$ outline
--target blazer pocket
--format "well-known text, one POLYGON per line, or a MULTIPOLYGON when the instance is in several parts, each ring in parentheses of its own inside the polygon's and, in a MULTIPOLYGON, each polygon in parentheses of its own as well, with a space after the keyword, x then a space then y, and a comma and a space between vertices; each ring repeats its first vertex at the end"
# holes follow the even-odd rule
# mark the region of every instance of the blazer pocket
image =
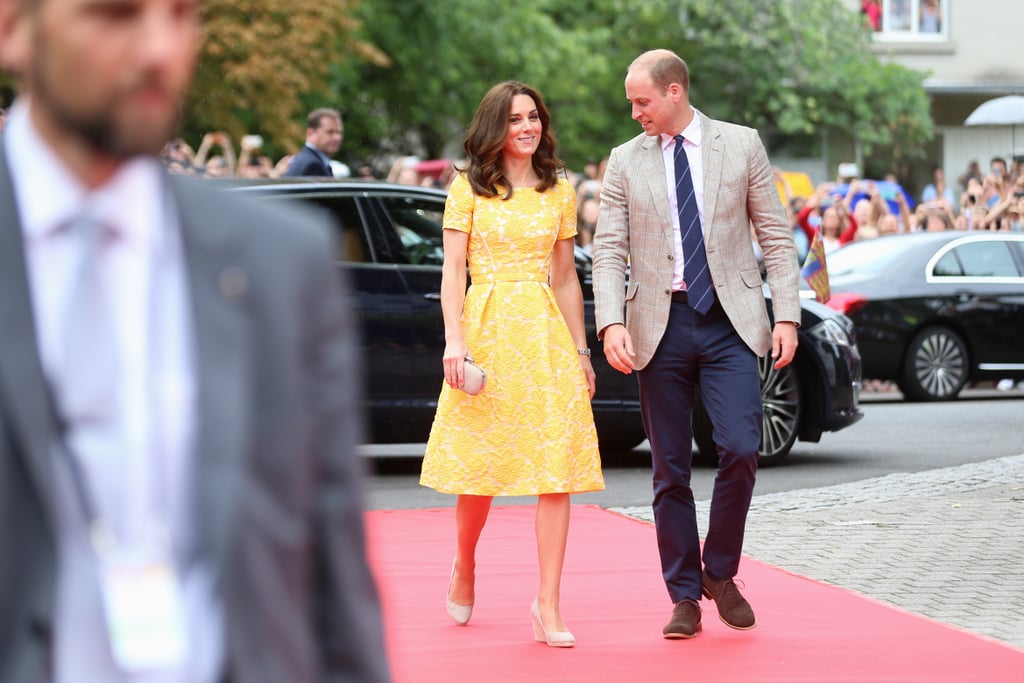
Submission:
POLYGON ((638 290, 639 284, 637 281, 631 281, 627 284, 625 298, 626 302, 633 300, 636 296, 638 290))
POLYGON ((749 288, 762 288, 763 282, 760 271, 755 268, 751 269, 745 269, 740 271, 740 275, 745 285, 749 288))

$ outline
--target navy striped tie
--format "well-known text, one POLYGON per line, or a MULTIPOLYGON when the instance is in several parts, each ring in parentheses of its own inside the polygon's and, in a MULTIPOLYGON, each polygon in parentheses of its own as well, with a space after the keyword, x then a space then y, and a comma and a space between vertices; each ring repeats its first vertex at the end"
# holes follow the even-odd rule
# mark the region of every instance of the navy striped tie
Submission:
POLYGON ((706 314, 713 304, 714 296, 712 291, 710 274, 692 177, 686 154, 683 148, 683 135, 675 135, 674 165, 676 180, 676 193, 684 263, 684 277, 687 287, 689 305, 701 314, 706 314))

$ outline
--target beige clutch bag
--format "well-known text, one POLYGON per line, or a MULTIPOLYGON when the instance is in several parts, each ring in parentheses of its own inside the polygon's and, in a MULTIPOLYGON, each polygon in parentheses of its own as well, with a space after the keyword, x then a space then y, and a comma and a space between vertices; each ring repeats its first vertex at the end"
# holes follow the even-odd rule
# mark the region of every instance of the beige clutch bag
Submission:
POLYGON ((464 362, 464 385, 461 390, 470 395, 478 395, 484 390, 486 382, 486 372, 479 366, 474 363, 472 357, 467 355, 464 362))

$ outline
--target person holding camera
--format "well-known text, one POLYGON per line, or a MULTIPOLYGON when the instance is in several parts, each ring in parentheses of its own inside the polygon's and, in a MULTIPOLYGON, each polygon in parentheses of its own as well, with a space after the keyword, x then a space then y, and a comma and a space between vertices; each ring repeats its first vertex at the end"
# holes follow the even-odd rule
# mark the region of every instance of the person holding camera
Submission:
POLYGON ((847 207, 857 188, 855 183, 850 182, 848 196, 842 199, 830 196, 834 185, 827 183, 820 184, 813 195, 807 200, 804 206, 797 214, 796 222, 803 231, 809 243, 813 242, 815 232, 820 232, 826 255, 853 240, 858 229, 858 223, 847 207))
POLYGON ((336 109, 326 108, 319 108, 310 113, 307 118, 306 140, 304 145, 294 156, 285 175, 289 177, 313 176, 324 177, 334 177, 329 158, 338 152, 343 136, 343 127, 341 115, 336 109))
POLYGON ((1024 177, 1018 177, 1013 184, 1003 199, 992 208, 979 223, 978 228, 983 229, 1019 231, 1024 231, 1024 224, 1021 219, 1021 209, 1024 204, 1024 177))
POLYGON ((935 164, 932 169, 932 182, 926 185, 922 191, 921 200, 922 203, 943 202, 951 212, 955 204, 955 200, 953 189, 946 184, 943 167, 935 164))
POLYGON ((194 162, 195 167, 204 177, 219 178, 235 176, 236 167, 236 158, 231 137, 227 132, 214 131, 205 133, 196 152, 194 162), (220 149, 220 154, 210 154, 215 149, 220 149))

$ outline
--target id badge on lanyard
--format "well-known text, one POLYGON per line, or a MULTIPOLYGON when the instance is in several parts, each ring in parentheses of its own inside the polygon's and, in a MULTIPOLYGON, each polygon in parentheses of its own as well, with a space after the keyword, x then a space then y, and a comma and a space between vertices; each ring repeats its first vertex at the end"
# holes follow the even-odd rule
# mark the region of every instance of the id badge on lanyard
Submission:
POLYGON ((187 645, 186 622, 182 587, 173 560, 169 535, 165 533, 148 534, 145 543, 121 544, 99 514, 89 493, 81 466, 69 450, 65 448, 73 485, 88 525, 90 543, 95 552, 105 625, 114 661, 122 671, 135 674, 178 668, 185 662, 187 645))
POLYGON ((123 671, 137 673, 180 666, 184 661, 187 647, 183 596, 180 583, 171 557, 170 544, 165 538, 138 548, 123 548, 95 521, 93 525, 93 543, 99 559, 99 577, 108 635, 114 659, 123 671))

